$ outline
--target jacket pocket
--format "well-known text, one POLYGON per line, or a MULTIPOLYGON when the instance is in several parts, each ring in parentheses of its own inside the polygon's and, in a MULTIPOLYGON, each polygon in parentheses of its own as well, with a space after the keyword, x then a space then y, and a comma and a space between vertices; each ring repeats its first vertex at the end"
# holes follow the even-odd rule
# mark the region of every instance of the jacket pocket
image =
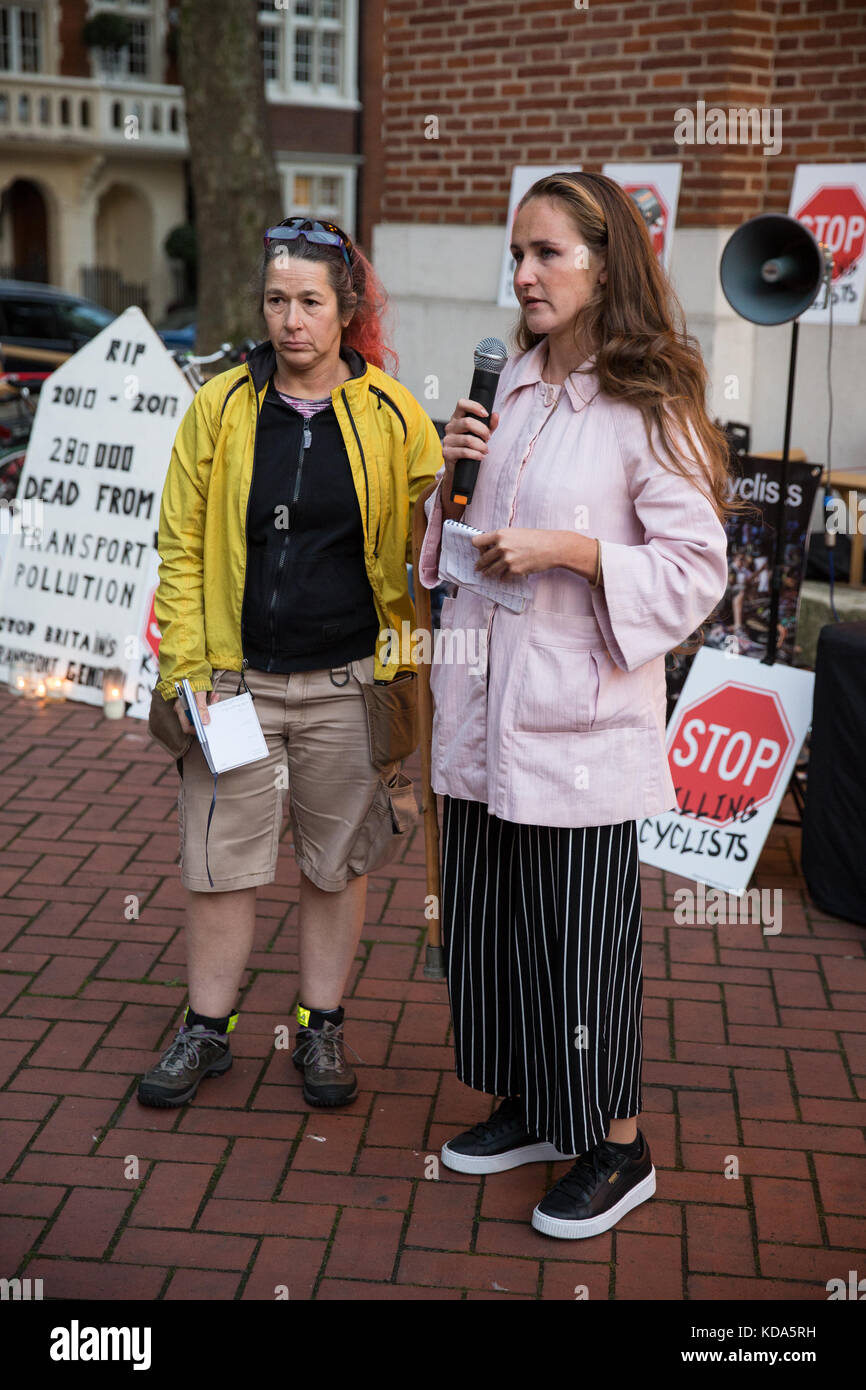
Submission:
POLYGON ((597 669, 590 651, 529 642, 522 686, 518 695, 517 716, 513 727, 519 731, 545 733, 588 732, 595 720, 599 686, 597 669))
MULTIPOLYGON (((655 728, 654 703, 661 694, 663 710, 665 697, 664 685, 659 693, 656 671, 649 669, 655 662, 627 673, 621 670, 606 650, 592 650, 591 656, 597 672, 598 696, 593 729, 636 728, 655 728)), ((662 682, 664 677, 662 665, 662 682)))
POLYGON ((529 615, 530 620, 522 678, 519 686, 514 729, 525 732, 552 733, 588 732, 595 720, 599 694, 599 674, 593 651, 603 640, 594 618, 532 608, 529 615))
POLYGON ((450 628, 453 621, 454 610, 457 600, 457 594, 445 596, 441 605, 439 623, 440 628, 450 628))

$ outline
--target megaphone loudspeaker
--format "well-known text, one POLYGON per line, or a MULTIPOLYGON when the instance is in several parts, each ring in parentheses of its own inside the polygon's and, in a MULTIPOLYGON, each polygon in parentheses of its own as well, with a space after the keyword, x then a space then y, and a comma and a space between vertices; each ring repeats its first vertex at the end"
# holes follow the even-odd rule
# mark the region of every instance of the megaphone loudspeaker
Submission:
POLYGON ((730 238, 723 251, 720 267, 720 278, 723 291, 731 307, 743 318, 760 325, 777 325, 797 318, 811 306, 824 279, 826 266, 824 251, 807 227, 794 218, 778 214, 761 214, 744 223, 730 238))

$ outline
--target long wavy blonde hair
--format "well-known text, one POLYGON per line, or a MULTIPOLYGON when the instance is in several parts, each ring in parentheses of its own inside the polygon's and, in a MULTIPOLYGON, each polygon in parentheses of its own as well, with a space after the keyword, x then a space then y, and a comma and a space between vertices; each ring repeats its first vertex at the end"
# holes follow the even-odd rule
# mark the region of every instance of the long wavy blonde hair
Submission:
MULTIPOLYGON (((574 343, 591 343, 596 354, 595 368, 602 393, 635 404, 642 412, 650 449, 661 466, 673 469, 701 488, 722 521, 748 507, 729 488, 730 456, 726 437, 707 412, 706 395, 708 376, 697 340, 686 332, 684 311, 653 250, 645 221, 631 197, 613 180, 601 174, 570 172, 545 176, 535 182, 519 202, 518 211, 534 198, 553 199, 569 216, 582 242, 594 253, 606 253, 607 284, 597 283, 589 302, 574 316, 574 343), (671 416, 692 446, 699 468, 697 478, 680 460, 670 430, 671 416), (666 457, 660 457, 653 446, 650 430, 655 422, 666 457)), ((511 340, 520 351, 532 349, 544 336, 529 329, 522 309, 511 340)))

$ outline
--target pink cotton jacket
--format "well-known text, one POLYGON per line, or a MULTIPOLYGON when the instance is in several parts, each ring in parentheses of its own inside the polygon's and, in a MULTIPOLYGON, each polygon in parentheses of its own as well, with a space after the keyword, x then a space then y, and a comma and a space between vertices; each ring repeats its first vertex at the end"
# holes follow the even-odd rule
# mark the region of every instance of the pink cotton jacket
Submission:
MULTIPOLYGON (((580 531, 601 541, 603 584, 593 590, 588 580, 561 566, 526 577, 533 596, 521 614, 459 586, 444 602, 430 672, 435 707, 432 738, 432 790, 484 803, 496 817, 520 824, 575 827, 611 824, 675 809, 676 800, 665 749, 665 654, 698 628, 723 596, 727 582, 726 533, 711 504, 693 482, 659 465, 650 451, 639 410, 600 394, 596 375, 572 373, 559 393, 540 380, 548 349, 544 338, 534 349, 509 359, 501 375, 493 407, 501 415, 462 520, 484 532, 509 527, 580 531)), ((444 465, 435 491, 425 503, 428 523, 419 563, 419 582, 432 589, 439 581, 444 465)), ((696 468, 693 447, 677 433, 677 448, 686 464, 696 468)))

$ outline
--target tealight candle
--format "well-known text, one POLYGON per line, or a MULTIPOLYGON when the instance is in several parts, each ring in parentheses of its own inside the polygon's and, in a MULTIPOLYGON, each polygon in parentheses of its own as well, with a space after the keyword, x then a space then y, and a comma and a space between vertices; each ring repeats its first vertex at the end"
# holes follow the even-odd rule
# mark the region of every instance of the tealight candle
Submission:
POLYGON ((109 719, 123 718, 125 711, 124 688, 124 673, 119 670, 109 670, 105 672, 103 683, 103 706, 104 716, 109 719))
POLYGON ((64 678, 56 675, 46 677, 46 690, 47 698, 51 700, 61 701, 65 701, 67 697, 66 682, 64 678))
POLYGON ((8 683, 8 688, 10 693, 17 696, 25 696, 29 695, 32 683, 33 673, 32 667, 27 662, 14 662, 11 667, 8 683))

